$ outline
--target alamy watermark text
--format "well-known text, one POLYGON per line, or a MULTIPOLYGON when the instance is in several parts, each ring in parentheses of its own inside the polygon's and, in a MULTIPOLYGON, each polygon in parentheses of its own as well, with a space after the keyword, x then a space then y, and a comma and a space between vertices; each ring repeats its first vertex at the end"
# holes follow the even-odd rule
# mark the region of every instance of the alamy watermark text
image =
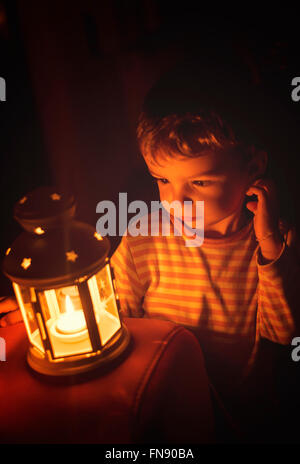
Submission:
POLYGON ((6 361, 6 343, 4 338, 2 337, 0 337, 0 361, 6 361))
POLYGON ((0 77, 0 101, 6 101, 6 83, 4 78, 0 77))
POLYGON ((169 236, 172 227, 175 236, 184 236, 186 246, 190 247, 201 246, 204 240, 204 201, 199 201, 193 202, 188 200, 183 202, 177 201, 170 202, 166 201, 151 201, 150 214, 147 203, 141 200, 137 200, 133 201, 128 204, 126 191, 119 193, 119 210, 117 218, 117 208, 114 202, 107 200, 99 202, 96 207, 96 212, 103 215, 97 220, 96 227, 97 233, 103 236, 121 236, 126 235, 135 236, 159 236, 157 235, 169 236), (135 216, 128 221, 128 214, 135 214, 135 216), (119 229, 117 233, 117 219, 119 223, 119 229))

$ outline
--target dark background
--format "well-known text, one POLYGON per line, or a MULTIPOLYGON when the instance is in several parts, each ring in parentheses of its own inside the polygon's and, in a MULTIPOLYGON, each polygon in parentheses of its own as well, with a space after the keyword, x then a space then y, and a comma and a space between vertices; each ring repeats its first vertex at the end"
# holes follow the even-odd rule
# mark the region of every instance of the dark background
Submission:
MULTIPOLYGON (((272 4, 265 12, 260 5, 241 3, 240 10, 227 4, 222 11, 217 3, 209 9, 203 2, 173 2, 160 0, 50 1, 10 1, 0 1, 0 76, 5 78, 7 87, 7 102, 0 102, 1 215, 0 249, 3 255, 21 229, 12 217, 14 203, 39 185, 54 184, 63 190, 74 194, 77 200, 77 218, 95 225, 97 220, 96 205, 99 201, 109 199, 117 202, 119 192, 128 192, 128 200, 155 198, 156 192, 137 149, 135 137, 136 120, 146 93, 162 73, 187 56, 196 54, 200 63, 206 68, 208 57, 217 50, 220 55, 237 53, 240 61, 261 93, 269 96, 273 108, 266 108, 266 116, 258 112, 257 119, 268 135, 273 174, 282 188, 281 209, 293 220, 299 232, 299 126, 300 103, 291 100, 292 78, 300 75, 297 46, 298 18, 292 6, 276 10, 272 4)), ((284 397, 298 394, 292 374, 300 366, 290 361, 290 352, 282 354, 287 357, 286 372, 281 371, 280 387, 284 397)), ((297 436, 297 405, 288 402, 286 412, 287 430, 297 436)), ((2 275, 0 281, 1 296, 12 292, 10 282, 2 275)), ((112 238, 112 252, 117 245, 119 238, 112 238)), ((247 112, 243 98, 240 107, 247 112)))

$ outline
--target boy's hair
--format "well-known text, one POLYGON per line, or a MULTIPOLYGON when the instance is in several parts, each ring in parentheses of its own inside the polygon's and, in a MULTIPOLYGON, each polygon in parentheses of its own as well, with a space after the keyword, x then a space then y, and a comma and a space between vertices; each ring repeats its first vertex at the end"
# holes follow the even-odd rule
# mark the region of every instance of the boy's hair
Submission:
POLYGON ((144 156, 149 157, 156 162, 160 159, 168 156, 194 158, 201 156, 208 149, 215 151, 230 150, 243 153, 243 162, 249 161, 250 153, 249 148, 243 145, 237 138, 231 126, 225 121, 214 111, 204 111, 196 113, 192 113, 178 114, 174 113, 161 117, 152 117, 143 110, 138 118, 137 133, 137 138, 141 152, 144 156))

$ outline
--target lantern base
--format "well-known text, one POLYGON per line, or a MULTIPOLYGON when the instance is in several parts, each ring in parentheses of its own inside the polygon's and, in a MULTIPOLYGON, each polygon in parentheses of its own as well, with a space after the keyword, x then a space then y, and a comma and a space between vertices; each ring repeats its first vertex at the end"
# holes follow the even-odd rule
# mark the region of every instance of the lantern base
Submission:
POLYGON ((117 360, 125 351, 128 348, 130 340, 130 334, 126 326, 123 324, 121 328, 105 346, 101 352, 102 353, 89 356, 76 357, 76 359, 64 358, 63 360, 55 361, 51 361, 43 354, 34 347, 30 347, 27 356, 27 361, 30 367, 35 371, 41 374, 53 376, 64 376, 81 374, 95 369, 108 366, 117 360))

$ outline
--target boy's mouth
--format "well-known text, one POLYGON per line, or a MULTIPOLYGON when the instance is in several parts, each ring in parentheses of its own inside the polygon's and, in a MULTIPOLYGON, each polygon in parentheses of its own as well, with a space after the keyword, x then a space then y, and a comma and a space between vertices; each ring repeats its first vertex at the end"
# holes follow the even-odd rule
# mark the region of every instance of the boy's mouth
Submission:
POLYGON ((178 221, 182 224, 188 227, 188 228, 195 229, 197 224, 196 218, 195 216, 191 217, 183 217, 179 215, 177 216, 172 215, 174 214, 170 214, 171 219, 174 224, 174 221, 178 221))
POLYGON ((199 230, 202 226, 204 213, 202 205, 198 206, 198 209, 192 208, 191 206, 177 209, 172 207, 168 204, 163 204, 165 210, 168 214, 170 218, 173 223, 176 221, 178 224, 182 224, 188 227, 193 229, 198 228, 199 230))

